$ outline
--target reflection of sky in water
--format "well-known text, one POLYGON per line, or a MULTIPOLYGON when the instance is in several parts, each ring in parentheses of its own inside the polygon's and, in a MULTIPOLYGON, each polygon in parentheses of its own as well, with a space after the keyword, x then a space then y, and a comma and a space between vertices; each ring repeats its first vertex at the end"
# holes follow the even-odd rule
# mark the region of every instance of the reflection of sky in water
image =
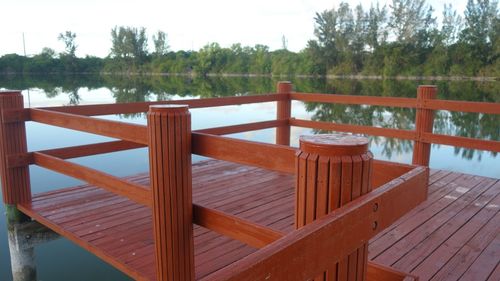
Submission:
MULTIPOLYGON (((271 120, 275 118, 275 103, 262 103, 237 106, 232 106, 192 109, 192 126, 193 130, 219 126, 231 125, 252 122, 271 120)), ((455 148, 442 145, 432 145, 431 167, 500 178, 500 171, 493 168, 499 164, 498 157, 494 157, 490 152, 476 151, 471 160, 462 157, 463 150, 455 154, 455 148)), ((62 129, 30 122, 28 126, 28 136, 30 150, 35 150, 96 142, 108 139, 99 136, 62 129)), ((74 161, 92 165, 96 165, 100 168, 118 175, 143 171, 147 171, 147 153, 144 148, 132 151, 113 153, 112 157, 106 156, 97 156, 81 158, 74 161), (126 168, 122 163, 127 163, 126 168)), ((371 149, 376 158, 405 163, 410 163, 412 158, 411 143, 398 140, 376 137, 371 139, 371 149)), ((110 103, 116 102, 111 92, 106 87, 90 91, 81 87, 77 94, 81 97, 80 104, 110 103)), ((30 90, 30 96, 31 106, 54 106, 68 104, 69 98, 65 93, 48 100, 43 91, 39 90, 30 90)), ((234 137, 274 143, 274 129, 268 129, 252 132, 248 132, 232 135, 234 137)), ((292 116, 302 119, 311 119, 316 112, 308 112, 302 102, 293 101, 292 107, 293 109, 292 116)), ((119 121, 146 124, 145 115, 137 117, 109 116, 99 117, 119 121)), ((293 146, 298 146, 298 137, 303 134, 313 134, 311 129, 293 127, 291 131, 293 146)), ((154 100, 158 99, 154 94, 150 94, 148 100, 154 100)), ((27 102, 27 91, 24 91, 25 101, 27 102)), ((384 119, 391 113, 384 112, 384 119)), ((172 96, 172 99, 180 99, 180 96, 172 96)))
MULTIPOLYGON (((65 240, 58 240, 36 248, 39 280, 54 280, 54 276, 63 276, 69 280, 95 280, 103 278, 107 280, 127 280, 123 275, 78 247, 65 240), (64 261, 64 268, 58 267, 58 261, 64 261)), ((263 103, 238 106, 228 106, 211 108, 191 109, 193 130, 212 127, 270 120, 275 118, 276 103, 263 103)), ((500 178, 499 159, 488 152, 479 152, 471 159, 463 158, 460 153, 456 154, 453 147, 432 145, 431 168, 443 169, 500 178)), ((92 143, 111 140, 103 137, 31 122, 27 122, 29 151, 92 143)), ((148 167, 147 148, 125 151, 70 160, 119 176, 147 172, 148 167)), ((30 167, 32 182, 33 193, 79 184, 80 181, 37 167, 30 167)), ((387 146, 388 140, 381 138, 372 139, 370 148, 376 158, 405 163, 410 163, 412 156, 411 147, 396 141, 396 145, 401 151, 388 150, 387 146)), ((31 107, 68 105, 70 101, 66 94, 59 94, 49 100, 41 89, 32 89, 29 93, 23 90, 26 106, 30 103, 31 107)), ((89 91, 85 88, 79 88, 80 104, 114 103, 115 99, 109 89, 101 88, 89 91)), ((258 131, 235 134, 230 137, 262 141, 263 142, 274 143, 274 128, 258 131)), ((0 216, 0 260, 9 261, 5 225, 5 216, 0 216)), ((315 112, 307 112, 303 102, 294 101, 292 106, 293 110, 292 116, 302 119, 311 119, 315 112)), ((146 124, 145 116, 127 117, 113 115, 98 117, 141 124, 146 124)), ((309 129, 293 127, 291 131, 291 146, 298 146, 299 135, 314 133, 309 129)), ((0 262, 0 280, 10 280, 10 271, 8 262, 0 262)), ((153 101, 158 98, 152 93, 146 98, 153 101)), ((193 161, 198 161, 201 157, 193 155, 193 161)), ((171 99, 181 99, 178 95, 171 99)))

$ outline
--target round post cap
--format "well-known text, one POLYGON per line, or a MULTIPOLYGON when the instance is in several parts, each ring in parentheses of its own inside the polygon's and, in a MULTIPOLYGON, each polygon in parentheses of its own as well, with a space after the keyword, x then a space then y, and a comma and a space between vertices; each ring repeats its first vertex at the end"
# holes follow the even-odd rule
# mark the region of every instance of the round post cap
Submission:
POLYGON ((367 137, 344 133, 337 133, 333 134, 306 135, 301 136, 299 140, 300 144, 300 150, 312 154, 317 154, 321 156, 347 156, 360 155, 366 153, 368 150, 368 144, 369 142, 367 137))

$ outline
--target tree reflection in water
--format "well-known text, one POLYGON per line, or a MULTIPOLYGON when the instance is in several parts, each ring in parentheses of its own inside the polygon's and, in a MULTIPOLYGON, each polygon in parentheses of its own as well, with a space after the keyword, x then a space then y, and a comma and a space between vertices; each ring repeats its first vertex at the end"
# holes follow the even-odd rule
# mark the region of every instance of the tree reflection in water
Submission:
MULTIPOLYGON (((61 95, 67 95, 70 106, 82 102, 78 90, 84 87, 91 90, 105 87, 111 91, 115 102, 138 102, 160 100, 168 100, 176 98, 208 98, 274 92, 277 81, 287 79, 283 77, 203 77, 181 76, 138 76, 83 75, 65 77, 43 76, 0 76, 0 87, 11 89, 23 89, 38 88, 43 90, 49 99, 61 95)), ((317 78, 292 78, 295 90, 299 92, 347 94, 373 96, 415 97, 418 85, 427 84, 434 84, 438 86, 438 98, 445 99, 492 102, 500 102, 500 83, 494 82, 466 81, 428 81, 406 80, 368 80, 340 79, 332 80, 317 78)), ((304 108, 313 116, 311 120, 410 130, 414 129, 415 109, 374 106, 306 103, 304 108)), ((500 115, 437 111, 434 126, 434 133, 490 140, 500 140, 500 115)), ((375 143, 383 146, 383 154, 388 157, 398 153, 411 151, 413 143, 411 141, 373 137, 375 143)), ((476 156, 480 160, 483 153, 490 153, 496 157, 495 153, 455 147, 454 154, 470 160, 476 156)), ((122 118, 140 118, 143 114, 122 114, 122 118)))

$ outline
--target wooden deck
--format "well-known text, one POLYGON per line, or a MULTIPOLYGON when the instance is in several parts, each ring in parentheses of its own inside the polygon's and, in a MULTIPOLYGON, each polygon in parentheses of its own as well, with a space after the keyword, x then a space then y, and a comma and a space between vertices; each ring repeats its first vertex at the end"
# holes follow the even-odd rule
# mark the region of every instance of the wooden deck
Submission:
MULTIPOLYGON (((428 200, 371 240, 369 258, 375 261, 420 276, 422 280, 500 280, 499 252, 500 244, 500 195, 500 180, 436 170, 431 173, 428 200)), ((135 279, 155 280, 154 250, 150 209, 102 189, 87 185, 34 195, 32 203, 19 206, 22 211, 81 246, 89 250, 135 279)), ((222 161, 211 160, 193 164, 193 201, 198 204, 217 209, 284 232, 292 232, 294 220, 294 176, 222 161)), ((196 278, 199 279, 255 251, 253 248, 204 228, 194 225, 196 278)), ((149 186, 149 176, 142 174, 127 179, 149 186)))

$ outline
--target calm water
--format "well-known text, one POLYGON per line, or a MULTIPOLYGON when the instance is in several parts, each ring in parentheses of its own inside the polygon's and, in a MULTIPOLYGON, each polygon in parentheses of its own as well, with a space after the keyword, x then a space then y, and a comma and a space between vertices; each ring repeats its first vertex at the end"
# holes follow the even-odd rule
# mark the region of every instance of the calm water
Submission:
MULTIPOLYGON (((199 79, 154 77, 148 79, 99 77, 85 76, 77 79, 65 77, 32 78, 28 79, 0 77, 0 89, 22 89, 26 107, 125 102, 215 97, 273 92, 277 80, 265 78, 229 78, 199 79)), ((439 88, 439 98, 477 101, 500 102, 500 83, 411 81, 377 81, 292 79, 296 92, 347 93, 362 95, 415 97, 417 84, 437 84, 439 88)), ((41 244, 34 249, 38 280, 129 280, 126 276, 65 239, 59 239, 41 244)), ((326 105, 311 103, 293 102, 293 114, 296 118, 393 128, 413 129, 415 110, 367 106, 326 105)), ((493 153, 438 145, 433 145, 430 167, 500 178, 500 157, 493 153)), ((500 140, 500 115, 470 114, 438 111, 434 130, 439 133, 493 140, 500 140)), ((275 118, 276 108, 274 103, 256 104, 192 110, 193 129, 269 120, 275 118)), ((102 137, 29 122, 27 126, 29 151, 99 142, 108 139, 102 137)), ((129 151, 76 159, 72 161, 97 168, 115 175, 122 176, 148 171, 147 151, 143 148, 129 151)), ((376 158, 406 163, 410 163, 412 155, 412 142, 378 137, 372 137, 371 149, 376 158)), ((30 167, 33 193, 79 184, 77 180, 36 167, 30 167)), ((12 280, 5 216, 0 215, 0 280, 12 280)), ((235 137, 274 143, 274 129, 231 135, 235 137)), ((145 116, 141 114, 129 115, 105 116, 101 118, 146 124, 145 116)), ((319 133, 308 129, 292 128, 292 145, 297 146, 299 135, 319 133)), ((202 158, 194 156, 194 162, 202 158)))

